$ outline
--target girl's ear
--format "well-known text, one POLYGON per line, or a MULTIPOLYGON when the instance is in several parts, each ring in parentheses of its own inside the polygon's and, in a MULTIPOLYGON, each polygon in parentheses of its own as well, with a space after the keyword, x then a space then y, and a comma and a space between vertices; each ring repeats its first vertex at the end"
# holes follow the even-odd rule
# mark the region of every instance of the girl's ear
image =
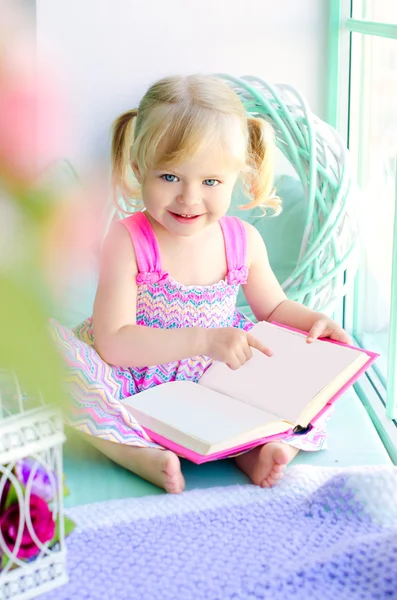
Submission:
POLYGON ((133 161, 131 165, 133 171, 136 179, 140 185, 142 183, 142 179, 138 164, 137 163, 136 161, 133 161))

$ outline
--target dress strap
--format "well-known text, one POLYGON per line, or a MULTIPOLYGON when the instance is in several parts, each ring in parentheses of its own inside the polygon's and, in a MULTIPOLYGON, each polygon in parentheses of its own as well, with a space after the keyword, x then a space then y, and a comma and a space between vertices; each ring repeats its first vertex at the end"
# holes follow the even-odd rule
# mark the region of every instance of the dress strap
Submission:
POLYGON ((144 212, 138 212, 118 221, 118 222, 126 227, 129 232, 134 249, 139 273, 136 278, 137 284, 157 283, 168 278, 168 273, 164 273, 162 269, 159 245, 152 227, 144 212))
POLYGON ((228 269, 227 282, 230 284, 242 284, 246 283, 248 275, 248 268, 246 264, 247 246, 247 241, 246 230, 243 221, 237 217, 231 216, 225 216, 219 220, 223 233, 225 242, 226 254, 228 269))

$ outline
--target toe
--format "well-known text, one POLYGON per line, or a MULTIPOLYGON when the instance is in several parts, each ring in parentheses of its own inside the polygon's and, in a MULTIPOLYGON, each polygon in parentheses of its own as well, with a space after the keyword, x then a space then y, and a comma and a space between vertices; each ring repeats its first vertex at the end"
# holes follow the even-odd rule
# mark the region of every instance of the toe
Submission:
POLYGON ((261 484, 262 487, 272 487, 278 483, 282 478, 284 474, 284 468, 280 469, 282 470, 276 470, 274 467, 271 472, 267 475, 261 484), (267 485, 262 485, 265 483, 267 485))
POLYGON ((282 478, 276 478, 272 476, 269 476, 267 479, 269 484, 272 486, 276 485, 280 480, 282 478))
POLYGON ((282 478, 284 474, 284 470, 283 470, 279 472, 273 470, 269 475, 272 479, 277 480, 281 479, 282 478))
POLYGON ((266 478, 260 485, 260 487, 265 488, 269 488, 272 486, 267 482, 266 478))
POLYGON ((184 489, 184 485, 180 482, 169 482, 165 484, 165 490, 169 493, 173 494, 177 494, 181 493, 184 489))
POLYGON ((276 479, 270 476, 268 476, 265 480, 265 484, 267 485, 262 485, 262 487, 271 487, 276 486, 280 479, 276 479))
POLYGON ((285 468, 289 461, 288 451, 288 447, 284 447, 284 445, 282 445, 275 449, 273 453, 273 458, 275 465, 277 465, 285 468))
POLYGON ((285 470, 285 465, 283 465, 275 464, 272 469, 272 472, 275 474, 283 474, 285 470))

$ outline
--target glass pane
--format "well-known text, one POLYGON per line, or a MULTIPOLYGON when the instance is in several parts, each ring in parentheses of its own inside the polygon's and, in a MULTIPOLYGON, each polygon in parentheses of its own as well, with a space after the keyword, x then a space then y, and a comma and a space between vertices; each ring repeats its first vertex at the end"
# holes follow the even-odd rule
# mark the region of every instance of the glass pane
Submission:
MULTIPOLYGON (((351 7, 352 14, 352 18, 360 20, 363 19, 364 9, 365 0, 352 0, 352 9, 351 7)), ((346 4, 348 3, 348 0, 345 0, 346 4)))
POLYGON ((388 0, 365 0, 364 5, 364 11, 363 18, 366 20, 378 22, 383 22, 393 24, 397 24, 397 2, 388 0))
POLYGON ((363 191, 361 221, 362 242, 363 246, 355 309, 354 332, 364 347, 380 352, 381 356, 377 363, 382 376, 386 379, 386 372, 391 286, 393 229, 395 206, 395 165, 397 154, 397 40, 358 34, 353 34, 352 45, 352 76, 350 118, 350 149, 356 165, 360 186, 363 191))
POLYGON ((354 19, 362 19, 370 21, 387 23, 392 24, 397 24, 397 2, 394 0, 353 0, 352 15, 354 19))

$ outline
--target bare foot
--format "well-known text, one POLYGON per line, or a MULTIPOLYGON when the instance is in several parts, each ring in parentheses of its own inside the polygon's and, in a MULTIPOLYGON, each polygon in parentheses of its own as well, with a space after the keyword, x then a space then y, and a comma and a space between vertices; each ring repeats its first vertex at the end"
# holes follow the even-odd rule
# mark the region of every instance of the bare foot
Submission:
POLYGON ((181 471, 180 462, 178 456, 171 451, 154 448, 143 448, 124 445, 115 443, 92 436, 84 435, 85 439, 112 460, 148 481, 170 493, 179 493, 183 491, 185 486, 184 478, 181 471))
POLYGON ((295 457, 299 450, 285 443, 275 442, 272 442, 255 448, 243 454, 236 457, 236 464, 251 480, 254 484, 263 487, 273 487, 282 478, 287 464, 295 457))

